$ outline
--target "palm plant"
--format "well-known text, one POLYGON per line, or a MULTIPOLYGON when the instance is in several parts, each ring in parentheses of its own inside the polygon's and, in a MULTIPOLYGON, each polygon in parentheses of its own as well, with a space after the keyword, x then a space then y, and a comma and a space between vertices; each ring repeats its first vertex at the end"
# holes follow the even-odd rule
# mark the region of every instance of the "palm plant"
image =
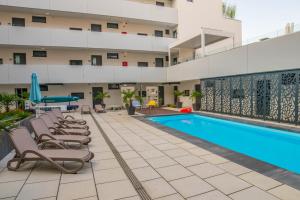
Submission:
POLYGON ((126 89, 128 90, 123 90, 122 92, 122 96, 123 102, 126 106, 127 107, 132 107, 132 100, 134 99, 135 95, 135 90, 131 91, 133 90, 126 89))
POLYGON ((232 19, 235 19, 236 15, 236 7, 237 6, 228 4, 225 2, 224 1, 222 5, 223 15, 225 16, 232 19))
POLYGON ((21 101, 23 100, 14 94, 2 93, 1 95, 0 104, 4 107, 5 111, 5 112, 9 112, 10 111, 10 107, 14 105, 16 102, 21 101))
POLYGON ((192 99, 193 103, 195 102, 197 98, 199 98, 203 97, 203 94, 199 91, 193 91, 190 96, 190 99, 192 99))
POLYGON ((182 91, 176 90, 174 91, 174 95, 176 98, 177 104, 177 108, 181 108, 182 107, 182 103, 180 101, 180 96, 183 96, 184 94, 184 92, 182 91))
POLYGON ((102 103, 103 104, 105 98, 110 98, 110 96, 108 92, 100 92, 93 98, 96 100, 100 100, 102 103))

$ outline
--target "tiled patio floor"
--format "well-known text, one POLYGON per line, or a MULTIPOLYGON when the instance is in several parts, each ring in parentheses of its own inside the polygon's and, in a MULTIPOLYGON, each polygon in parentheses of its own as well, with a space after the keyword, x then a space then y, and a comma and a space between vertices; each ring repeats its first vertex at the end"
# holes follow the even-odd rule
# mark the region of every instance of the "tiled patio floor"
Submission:
MULTIPOLYGON (((147 192, 153 199, 162 200, 178 200, 182 199, 195 200, 226 200, 230 199, 239 200, 274 200, 278 199, 289 200, 300 200, 300 191, 283 184, 225 159, 210 152, 133 118, 128 116, 124 111, 101 114, 94 114, 96 119, 147 192)), ((88 164, 79 174, 72 175, 62 174, 56 170, 48 167, 46 163, 29 163, 19 172, 11 172, 4 168, 0 173, 0 199, 91 199, 109 200, 118 199, 131 200, 140 199, 137 193, 95 125, 90 115, 83 115, 84 119, 88 120, 92 134, 92 142, 88 148, 96 154, 92 163, 88 164), (35 166, 31 171, 31 165, 35 166)))

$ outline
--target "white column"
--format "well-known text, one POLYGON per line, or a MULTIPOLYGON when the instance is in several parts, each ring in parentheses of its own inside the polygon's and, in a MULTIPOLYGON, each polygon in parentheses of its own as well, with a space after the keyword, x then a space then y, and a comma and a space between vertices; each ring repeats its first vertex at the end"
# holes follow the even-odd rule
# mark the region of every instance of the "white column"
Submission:
POLYGON ((168 54, 169 60, 168 63, 169 68, 171 65, 171 49, 169 47, 168 54))
POLYGON ((201 28, 201 46, 202 54, 201 52, 202 57, 205 57, 205 32, 203 28, 201 28))

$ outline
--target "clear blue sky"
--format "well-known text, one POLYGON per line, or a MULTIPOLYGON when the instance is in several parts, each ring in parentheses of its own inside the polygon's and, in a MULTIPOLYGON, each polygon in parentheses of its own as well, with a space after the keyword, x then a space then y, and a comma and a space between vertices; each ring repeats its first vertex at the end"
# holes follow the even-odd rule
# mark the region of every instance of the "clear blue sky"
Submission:
POLYGON ((237 6, 237 17, 235 18, 242 20, 243 30, 243 40, 250 39, 254 37, 262 35, 285 27, 286 23, 290 22, 294 22, 296 24, 300 24, 300 0, 223 0, 226 2, 233 4, 237 6))

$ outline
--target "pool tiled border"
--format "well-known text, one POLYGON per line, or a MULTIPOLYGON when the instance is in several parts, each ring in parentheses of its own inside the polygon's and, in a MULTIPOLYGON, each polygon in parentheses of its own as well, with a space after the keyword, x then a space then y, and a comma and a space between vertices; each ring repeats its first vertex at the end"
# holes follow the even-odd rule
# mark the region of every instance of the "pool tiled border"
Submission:
MULTIPOLYGON (((150 116, 135 116, 133 117, 143 122, 166 132, 172 135, 182 139, 211 152, 227 159, 250 169, 285 184, 290 186, 296 189, 300 190, 300 175, 291 172, 273 165, 267 163, 253 158, 233 151, 229 150, 217 145, 201 139, 188 135, 183 132, 155 123, 146 118, 150 116)), ((266 127, 278 128, 295 132, 297 131, 294 129, 288 129, 283 126, 277 127, 275 125, 271 126, 268 124, 261 122, 250 122, 250 120, 241 120, 233 118, 229 118, 220 116, 216 116, 211 114, 195 113, 201 115, 211 117, 215 117, 228 120, 245 123, 250 123, 254 125, 264 126, 266 127)))

